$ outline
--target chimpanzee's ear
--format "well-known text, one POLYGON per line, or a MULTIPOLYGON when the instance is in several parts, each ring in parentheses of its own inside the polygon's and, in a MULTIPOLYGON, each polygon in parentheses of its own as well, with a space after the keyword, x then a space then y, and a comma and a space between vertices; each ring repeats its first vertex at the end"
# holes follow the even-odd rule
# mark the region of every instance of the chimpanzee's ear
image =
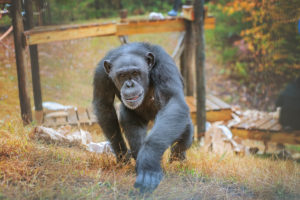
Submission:
POLYGON ((107 74, 109 74, 111 70, 112 65, 109 60, 104 60, 104 68, 107 74))
POLYGON ((149 51, 146 55, 146 60, 149 67, 149 69, 150 71, 155 64, 155 59, 154 55, 150 52, 149 51))

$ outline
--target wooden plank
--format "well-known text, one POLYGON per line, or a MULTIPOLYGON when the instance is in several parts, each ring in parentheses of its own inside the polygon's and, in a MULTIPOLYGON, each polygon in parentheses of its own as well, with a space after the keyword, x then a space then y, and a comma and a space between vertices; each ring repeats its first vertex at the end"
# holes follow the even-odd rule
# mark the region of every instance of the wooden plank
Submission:
POLYGON ((77 116, 77 114, 74 108, 71 108, 67 110, 68 115, 67 118, 69 124, 72 125, 77 125, 79 124, 77 116))
POLYGON ((172 57, 174 61, 177 60, 182 53, 184 48, 184 43, 183 43, 185 36, 185 32, 182 32, 179 37, 177 44, 172 54, 172 57))
POLYGON ((24 28, 23 23, 23 19, 21 13, 22 8, 22 4, 21 0, 14 0, 12 6, 12 20, 14 37, 15 55, 17 71, 18 80, 19 98, 20 105, 21 109, 21 117, 23 121, 24 125, 25 125, 29 124, 32 120, 32 114, 31 109, 30 100, 27 89, 27 81, 25 63, 25 51, 23 37, 24 28))
POLYGON ((231 128, 233 135, 238 136, 245 139, 251 139, 255 140, 268 141, 284 143, 295 144, 300 144, 300 131, 295 131, 290 133, 282 132, 271 132, 255 130, 248 130, 236 128, 231 128))
POLYGON ((137 34, 156 33, 169 32, 180 31, 184 31, 185 29, 184 22, 182 18, 173 18, 175 19, 161 20, 146 20, 134 21, 130 21, 127 23, 121 23, 117 25, 117 30, 116 35, 130 35, 137 34))
MULTIPOLYGON (((157 33, 179 31, 185 31, 184 20, 183 18, 171 18, 173 19, 155 20, 150 20, 128 21, 128 23, 102 23, 88 24, 74 25, 52 26, 35 27, 35 28, 24 32, 26 40, 26 44, 29 45, 68 40, 90 37, 103 36, 109 36, 116 35, 116 36, 137 34, 152 33, 157 33)), ((207 18, 205 25, 205 29, 210 29, 214 28, 215 18, 207 18)))
MULTIPOLYGON (((220 111, 208 110, 206 113, 206 118, 208 122, 225 121, 231 120, 232 118, 232 111, 228 109, 224 110, 218 110, 220 111)), ((191 116, 192 120, 195 125, 197 124, 196 119, 196 112, 191 112, 191 116)))
POLYGON ((207 98, 208 99, 213 102, 213 103, 217 105, 222 109, 229 109, 231 108, 229 104, 226 103, 220 99, 212 95, 208 95, 207 98))
POLYGON ((270 131, 280 131, 282 128, 282 126, 278 123, 276 124, 270 128, 270 131))
POLYGON ((58 110, 60 111, 56 111, 45 114, 45 117, 48 118, 54 118, 65 117, 69 114, 63 110, 58 110))
POLYGON ((192 113, 195 113, 196 111, 195 98, 192 96, 188 96, 186 97, 185 98, 186 102, 188 105, 190 109, 191 114, 192 113))
POLYGON ((77 111, 78 120, 80 124, 91 124, 91 120, 90 122, 87 112, 85 108, 78 108, 77 111))
POLYGON ((62 116, 60 117, 56 117, 55 120, 56 126, 60 126, 68 124, 67 119, 67 117, 66 116, 62 116))
POLYGON ((92 107, 88 107, 87 110, 89 118, 92 123, 97 123, 98 121, 96 116, 93 111, 92 107))
POLYGON ((98 36, 103 36, 114 35, 116 32, 116 25, 115 23, 111 23, 101 24, 97 23, 99 24, 76 25, 68 26, 62 26, 46 27, 42 29, 40 28, 35 28, 31 30, 25 32, 26 41, 27 45, 46 43, 50 42, 68 40, 98 36))
POLYGON ((208 99, 206 99, 206 103, 208 108, 210 109, 208 110, 220 110, 220 107, 219 106, 215 104, 211 101, 208 99))
MULTIPOLYGON (((220 108, 220 107, 209 100, 206 100, 206 110, 208 111, 212 111, 229 110, 231 112, 232 112, 230 107, 228 108, 220 108)), ((185 98, 186 102, 188 105, 190 109, 190 112, 196 112, 196 99, 192 96, 186 96, 185 98)))
POLYGON ((278 119, 274 119, 272 116, 271 119, 266 123, 259 127, 257 127, 261 130, 268 130, 277 124, 278 124, 278 119))
POLYGON ((213 111, 214 110, 208 111, 206 113, 207 117, 207 121, 211 122, 222 121, 227 121, 232 119, 232 110, 230 109, 223 109, 225 110, 213 111))
POLYGON ((234 125, 233 126, 233 127, 240 128, 248 129, 248 123, 250 119, 249 117, 244 117, 242 118, 241 118, 240 122, 234 125))
POLYGON ((258 128, 260 127, 266 123, 267 123, 273 118, 271 116, 267 116, 265 117, 260 120, 259 119, 255 125, 256 126, 252 128, 256 129, 260 129, 258 128))
POLYGON ((46 115, 44 115, 44 117, 43 126, 48 127, 55 127, 56 126, 55 119, 56 118, 50 117, 46 117, 46 115))
POLYGON ((246 129, 251 129, 255 128, 257 123, 263 119, 259 118, 245 117, 243 118, 242 118, 241 122, 233 126, 234 127, 246 129))

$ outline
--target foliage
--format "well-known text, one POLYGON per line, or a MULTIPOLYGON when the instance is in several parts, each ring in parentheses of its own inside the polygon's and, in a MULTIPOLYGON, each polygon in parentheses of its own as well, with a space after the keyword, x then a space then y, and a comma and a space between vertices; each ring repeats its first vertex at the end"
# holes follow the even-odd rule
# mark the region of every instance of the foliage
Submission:
POLYGON ((81 0, 77 1, 67 0, 43 0, 44 2, 43 6, 50 9, 43 9, 47 12, 50 12, 50 15, 47 13, 45 20, 46 22, 55 24, 77 20, 83 20, 99 18, 113 17, 118 16, 119 10, 123 9, 127 10, 129 14, 142 14, 146 12, 153 12, 151 11, 160 12, 165 12, 172 8, 171 7, 173 1, 170 0, 166 1, 160 1, 130 0, 126 1, 116 0, 107 1, 103 0, 81 0))
POLYGON ((208 42, 212 41, 212 45, 217 46, 219 51, 223 51, 222 55, 222 59, 224 63, 230 64, 232 71, 232 75, 238 76, 246 78, 250 81, 254 80, 268 82, 273 82, 281 79, 285 80, 294 78, 300 74, 300 36, 297 32, 297 24, 299 17, 299 0, 293 0, 289 1, 281 0, 272 0, 268 1, 258 0, 221 0, 215 5, 211 5, 211 10, 217 19, 217 25, 212 38, 210 36, 208 42), (232 53, 234 48, 237 53, 232 53), (248 77, 244 75, 248 73, 248 77))
POLYGON ((4 16, 3 15, 1 19, 0 17, 0 26, 3 26, 11 24, 11 18, 7 15, 4 16))

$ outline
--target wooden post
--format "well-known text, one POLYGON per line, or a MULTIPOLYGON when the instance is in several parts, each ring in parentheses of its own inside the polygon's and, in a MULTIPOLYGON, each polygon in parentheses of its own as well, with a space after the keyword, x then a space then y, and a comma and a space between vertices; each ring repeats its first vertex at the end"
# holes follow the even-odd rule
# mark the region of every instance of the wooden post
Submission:
POLYGON ((194 48, 195 50, 194 41, 193 26, 193 22, 188 20, 184 20, 185 24, 186 32, 184 40, 184 49, 183 54, 182 54, 180 63, 181 67, 181 72, 183 76, 185 85, 185 95, 188 96, 193 96, 194 94, 194 77, 193 72, 194 58, 193 60, 194 54, 194 48))
POLYGON ((203 136, 205 132, 206 128, 205 129, 206 117, 206 107, 205 102, 206 98, 205 85, 205 52, 204 29, 204 0, 195 0, 194 3, 194 15, 195 19, 194 23, 195 27, 195 36, 196 54, 195 58, 196 68, 196 73, 197 107, 197 137, 199 138, 203 136))
MULTIPOLYGON (((195 51, 194 40, 195 40, 194 35, 193 21, 186 19, 184 21, 185 25, 185 29, 184 48, 183 52, 180 58, 181 73, 182 73, 184 80, 185 88, 185 95, 188 96, 193 96, 194 94, 194 73, 193 75, 194 64, 193 60, 195 51)), ((185 4, 188 5, 192 5, 192 1, 188 0, 186 0, 185 4)))
POLYGON ((29 124, 32 120, 32 115, 30 103, 30 99, 27 92, 27 87, 25 65, 25 59, 24 61, 25 56, 24 39, 23 34, 24 30, 21 12, 21 0, 15 0, 13 1, 12 2, 12 18, 14 37, 15 53, 17 70, 18 80, 19 96, 21 111, 21 116, 23 120, 24 125, 25 125, 29 124))
MULTIPOLYGON (((40 79, 39 65, 38 54, 38 49, 37 45, 31 45, 29 46, 31 65, 32 80, 33 88, 34 99, 35 109, 35 117, 38 123, 41 123, 43 115, 42 98, 41 88, 40 79)), ((25 0, 25 14, 26 12, 25 19, 25 25, 26 30, 32 29, 34 27, 33 14, 33 7, 32 0, 25 0)))
POLYGON ((51 10, 51 6, 50 1, 47 1, 47 19, 48 17, 47 21, 47 25, 52 24, 52 19, 51 10))
POLYGON ((41 0, 35 0, 35 3, 38 14, 38 25, 41 26, 43 25, 43 21, 42 14, 41 12, 42 12, 41 6, 42 8, 42 4, 41 0))

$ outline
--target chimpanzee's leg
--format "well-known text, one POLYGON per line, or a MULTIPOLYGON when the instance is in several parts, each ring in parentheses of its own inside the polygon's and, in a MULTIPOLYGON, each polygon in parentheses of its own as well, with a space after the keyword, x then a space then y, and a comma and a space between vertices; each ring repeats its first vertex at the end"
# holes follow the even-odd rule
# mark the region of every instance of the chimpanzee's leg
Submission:
POLYGON ((137 159, 137 155, 146 135, 147 131, 147 124, 149 123, 142 119, 138 116, 131 110, 127 108, 122 104, 121 103, 120 112, 120 120, 121 126, 123 129, 126 137, 130 146, 131 152, 132 155, 135 160, 137 159))
POLYGON ((186 157, 186 151, 191 145, 193 141, 193 125, 191 121, 187 126, 179 140, 175 142, 171 148, 171 151, 170 162, 178 160, 181 161, 185 159, 186 157))

